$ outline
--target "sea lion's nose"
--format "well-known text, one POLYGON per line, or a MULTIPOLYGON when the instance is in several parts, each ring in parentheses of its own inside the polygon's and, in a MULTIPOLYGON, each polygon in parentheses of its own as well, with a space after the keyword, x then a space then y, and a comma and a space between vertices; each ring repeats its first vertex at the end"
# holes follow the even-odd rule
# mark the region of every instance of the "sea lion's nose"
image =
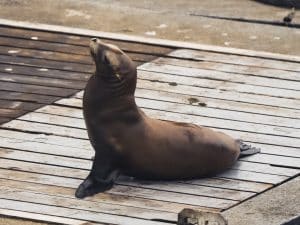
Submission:
POLYGON ((91 38, 91 41, 96 42, 97 42, 97 38, 91 38))

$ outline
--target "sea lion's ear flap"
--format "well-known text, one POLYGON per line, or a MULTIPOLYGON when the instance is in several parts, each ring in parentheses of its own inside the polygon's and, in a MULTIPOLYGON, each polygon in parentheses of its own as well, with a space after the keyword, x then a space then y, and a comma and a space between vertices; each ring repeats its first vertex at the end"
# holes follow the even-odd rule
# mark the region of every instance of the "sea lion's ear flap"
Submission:
POLYGON ((120 63, 119 59, 118 58, 117 54, 111 51, 106 51, 104 54, 103 58, 103 62, 108 65, 109 65, 113 68, 115 69, 119 67, 120 63))

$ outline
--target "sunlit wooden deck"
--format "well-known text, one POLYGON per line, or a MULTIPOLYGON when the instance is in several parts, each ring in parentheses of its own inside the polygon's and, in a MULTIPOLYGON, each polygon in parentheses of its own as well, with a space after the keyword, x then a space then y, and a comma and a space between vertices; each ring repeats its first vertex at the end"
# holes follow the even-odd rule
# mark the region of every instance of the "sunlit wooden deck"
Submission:
POLYGON ((167 224, 176 223, 178 214, 184 207, 208 211, 224 211, 300 174, 300 125, 299 121, 300 115, 300 60, 292 57, 243 51, 224 51, 220 48, 200 50, 172 44, 143 43, 139 41, 110 38, 99 36, 104 40, 118 45, 132 57, 138 65, 138 85, 136 93, 137 104, 151 117, 167 120, 190 122, 220 130, 261 148, 261 153, 241 160, 230 170, 215 177, 190 181, 160 182, 141 181, 122 176, 111 191, 81 200, 74 198, 74 190, 88 173, 91 166, 93 152, 86 133, 81 108, 82 89, 94 68, 88 52, 88 36, 30 29, 1 25, 0 30, 0 117, 2 124, 0 130, 0 214, 66 224, 74 224, 86 221, 99 224, 167 224))

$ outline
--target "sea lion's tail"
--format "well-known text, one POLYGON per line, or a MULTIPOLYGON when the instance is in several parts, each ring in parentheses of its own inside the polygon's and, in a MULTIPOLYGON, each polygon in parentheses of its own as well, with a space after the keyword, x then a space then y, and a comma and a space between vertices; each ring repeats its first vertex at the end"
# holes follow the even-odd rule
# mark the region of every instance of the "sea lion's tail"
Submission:
POLYGON ((262 149, 255 147, 250 146, 252 145, 246 144, 241 140, 237 140, 238 144, 239 142, 240 148, 240 153, 239 158, 245 157, 251 155, 256 154, 262 151, 260 150, 262 149))

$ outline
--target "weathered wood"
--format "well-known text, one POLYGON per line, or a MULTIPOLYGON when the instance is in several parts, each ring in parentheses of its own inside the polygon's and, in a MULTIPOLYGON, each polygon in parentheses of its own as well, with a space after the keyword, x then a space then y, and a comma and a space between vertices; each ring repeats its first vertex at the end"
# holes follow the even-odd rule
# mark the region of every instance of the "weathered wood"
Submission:
POLYGON ((129 41, 137 43, 150 44, 167 47, 184 48, 202 50, 214 52, 221 52, 227 54, 232 54, 249 56, 261 58, 267 58, 280 60, 300 62, 300 57, 298 56, 287 55, 274 53, 233 48, 232 48, 191 43, 179 41, 175 41, 144 37, 122 34, 111 33, 85 29, 75 28, 53 25, 31 23, 27 22, 19 21, 14 21, 2 19, 1 18, 0 23, 9 27, 17 27, 50 32, 48 31, 56 32, 86 36, 91 37, 98 37, 116 40, 121 41, 129 41))
POLYGON ((85 159, 91 159, 94 154, 94 152, 90 150, 69 147, 67 146, 62 146, 58 144, 51 144, 32 141, 13 138, 1 137, 0 147, 5 148, 17 149, 21 150, 30 151, 47 154, 56 155, 60 156, 73 157, 85 159))
MULTIPOLYGON (((5 55, 7 54, 22 57, 29 57, 37 59, 39 58, 42 59, 54 60, 58 62, 77 62, 77 63, 90 65, 93 64, 90 55, 88 44, 89 42, 84 46, 73 45, 69 45, 64 43, 57 43, 49 42, 45 43, 37 40, 30 40, 13 38, 1 37, 0 35, 0 46, 5 46, 2 51, 0 49, 0 54, 5 55)), ((131 57, 133 61, 139 62, 147 62, 157 57, 153 55, 146 54, 139 52, 132 53, 131 51, 126 53, 131 57)))
MULTIPOLYGON (((274 87, 268 87, 263 85, 259 85, 247 84, 247 82, 237 82, 233 80, 227 80, 220 78, 211 72, 204 74, 199 71, 191 71, 196 69, 182 67, 172 66, 173 68, 169 65, 158 65, 151 63, 147 63, 142 66, 147 66, 147 71, 139 71, 138 75, 140 79, 149 80, 153 82, 171 83, 174 82, 178 85, 180 84, 194 87, 206 88, 210 88, 218 90, 224 90, 241 93, 247 93, 255 95, 271 96, 275 97, 279 97, 293 99, 299 99, 300 91, 295 90, 291 90, 274 87), (186 75, 191 73, 195 76, 199 73, 203 74, 204 77, 192 77, 188 75, 186 75)), ((296 81, 292 83, 296 86, 296 81)), ((280 83, 280 80, 277 82, 280 83)))
POLYGON ((64 79, 59 79, 42 77, 32 76, 17 75, 4 73, 0 72, 0 82, 3 81, 17 83, 33 85, 38 85, 50 87, 58 87, 70 89, 75 89, 80 90, 84 88, 86 84, 86 82, 77 81, 64 79))
POLYGON ((4 137, 18 139, 30 142, 37 142, 51 144, 57 145, 66 146, 74 148, 82 149, 92 150, 92 148, 89 140, 79 139, 69 137, 65 137, 54 135, 47 135, 40 133, 30 133, 19 131, 18 131, 3 129, 4 128, 0 129, 0 137, 4 137))
MULTIPOLYGON (((204 96, 198 97, 199 96, 171 93, 166 91, 158 90, 151 90, 142 88, 138 88, 135 93, 135 97, 160 100, 170 102, 200 106, 201 109, 206 107, 216 109, 226 109, 232 111, 235 113, 241 112, 245 112, 249 113, 254 116, 259 115, 264 115, 273 116, 274 120, 284 118, 288 118, 285 123, 289 123, 290 119, 292 124, 297 124, 297 118, 300 118, 300 114, 298 111, 291 109, 286 109, 277 107, 262 105, 251 104, 251 103, 238 102, 228 100, 212 98, 202 97, 204 96)), ((83 92, 79 92, 74 95, 79 98, 83 98, 82 97, 83 92)), ((281 123, 279 120, 277 123, 279 126, 281 123)), ((155 88, 155 85, 152 86, 155 88)))
POLYGON ((271 106, 281 107, 293 109, 300 109, 299 100, 290 99, 286 99, 275 97, 270 96, 256 95, 245 93, 239 93, 231 91, 223 90, 217 90, 209 88, 204 88, 182 85, 175 85, 167 83, 163 83, 155 82, 155 85, 153 85, 153 82, 144 80, 138 80, 137 87, 140 88, 165 91, 169 92, 174 93, 189 95, 193 95, 199 97, 205 96, 206 97, 221 99, 255 104, 271 106))
MULTIPOLYGON (((177 203, 188 204, 196 206, 218 208, 226 208, 232 205, 237 203, 237 201, 224 199, 220 199, 202 196, 196 196, 187 194, 183 194, 174 193, 166 191, 162 191, 140 188, 135 188, 127 186, 116 185, 111 189, 107 193, 143 198, 177 203)), ((0 178, 8 178, 21 181, 27 181, 40 183, 45 184, 56 185, 64 187, 70 187, 75 188, 79 185, 81 181, 69 178, 56 177, 47 175, 28 173, 17 171, 12 171, 0 169, 0 178), (28 175, 30 175, 30 179, 28 179, 28 175)))
POLYGON ((15 129, 23 131, 27 131, 32 132, 44 134, 52 134, 60 136, 71 137, 82 139, 88 139, 87 133, 84 129, 65 127, 59 126, 34 122, 30 122, 18 120, 14 120, 0 126, 2 127, 14 129, 15 129))
MULTIPOLYGON (((196 74, 196 77, 204 77, 204 74, 213 74, 213 77, 223 79, 229 80, 237 82, 245 82, 245 83, 262 85, 272 87, 277 87, 286 89, 299 90, 299 86, 292 81, 300 81, 299 73, 290 71, 276 69, 264 68, 252 66, 248 66, 232 64, 216 62, 197 61, 174 58, 161 57, 153 61, 153 63, 157 63, 165 65, 172 65, 198 69, 199 73, 196 74)), ((143 70, 144 66, 143 65, 138 68, 143 70)))
MULTIPOLYGON (((241 160, 254 162, 267 163, 273 165, 281 166, 292 167, 300 169, 300 158, 295 158, 291 157, 272 155, 264 154, 260 154, 258 155, 254 155, 241 160)), ((297 175, 298 173, 299 175, 300 171, 299 169, 297 175)))
MULTIPOLYGON (((43 43, 40 45, 44 46, 44 49, 30 48, 32 47, 27 45, 32 42, 37 43, 36 41, 25 41, 21 39, 9 38, 4 38, 11 41, 10 42, 13 44, 7 44, 3 46, 1 46, 1 41, 2 41, 3 37, 0 36, 0 45, 1 47, 0 52, 1 55, 7 55, 19 57, 25 57, 45 59, 64 62, 76 62, 80 64, 84 64, 91 65, 93 64, 92 58, 87 54, 82 55, 81 53, 82 51, 78 52, 78 54, 71 53, 60 52, 60 49, 56 50, 50 49, 51 50, 46 49, 54 43, 49 42, 47 43, 43 43), (17 42, 22 46, 14 46, 15 40, 17 40, 17 42)), ((85 47, 84 53, 87 53, 88 47, 88 43, 85 47)), ((72 49, 74 47, 72 46, 68 46, 68 48, 72 49)))
MULTIPOLYGON (((203 186, 197 186, 179 183, 177 182, 161 182, 137 181, 139 180, 132 181, 129 179, 124 179, 116 182, 116 184, 119 184, 132 187, 144 188, 146 189, 164 191, 169 191, 178 193, 191 194, 199 196, 205 196, 224 199, 235 200, 242 200, 251 197, 253 193, 241 191, 224 190, 220 188, 209 187, 203 186)), ((76 160, 64 157, 58 157, 50 155, 51 156, 40 154, 0 148, 0 157, 17 160, 23 160, 27 162, 32 162, 44 164, 49 165, 55 165, 61 167, 68 167, 73 168, 84 169, 91 168, 91 163, 83 160, 76 159, 76 160), (65 163, 62 161, 65 160, 65 163)), ((36 167, 34 173, 38 173, 40 172, 36 167)), ((57 169, 54 166, 53 169, 57 169)), ((73 174, 72 177, 76 177, 73 174)), ((23 170, 19 169, 15 168, 18 170, 23 170)))
POLYGON ((11 118, 5 117, 4 117, 0 115, 0 124, 8 122, 12 119, 11 118))
POLYGON ((15 150, 11 149, 0 148, 0 157, 18 160, 23 160, 28 162, 32 162, 50 165, 55 165, 73 168, 76 168, 88 170, 91 168, 92 162, 91 160, 75 158, 60 156, 46 154, 42 154, 24 151, 15 150))
POLYGON ((19 116, 25 113, 26 111, 18 109, 10 109, 2 108, 1 106, 0 111, 0 115, 4 117, 14 118, 19 116))
MULTIPOLYGON (((63 43, 67 44, 84 46, 85 47, 89 45, 90 38, 83 36, 75 35, 71 35, 60 33, 55 33, 39 31, 35 30, 21 29, 16 28, 12 29, 7 27, 0 27, 0 32, 1 36, 10 37, 16 37, 24 39, 32 39, 33 36, 39 39, 37 40, 43 41, 59 43, 63 43)), ((163 55, 172 50, 174 48, 171 48, 148 44, 136 43, 132 42, 107 39, 101 37, 102 41, 112 44, 117 45, 124 51, 138 52, 156 55, 163 55)), ((94 37, 93 35, 90 37, 94 37)))
MULTIPOLYGON (((294 176, 300 173, 300 170, 273 166, 269 164, 265 164, 253 162, 256 160, 252 160, 250 156, 249 158, 249 161, 243 161, 243 159, 239 159, 242 161, 235 162, 237 163, 232 167, 233 169, 242 170, 248 171, 255 172, 270 174, 288 176, 294 176)), ((292 165, 290 163, 291 162, 283 161, 287 159, 283 157, 282 164, 288 165, 292 165)), ((261 154, 260 153, 260 158, 264 158, 266 156, 261 154)), ((270 160, 270 161, 273 160, 275 161, 273 155, 270 160)), ((271 164, 275 165, 272 163, 271 163, 271 164)))
POLYGON ((57 96, 51 96, 39 94, 34 94, 26 93, 16 92, 16 90, 12 91, 1 91, 0 89, 0 99, 4 100, 8 100, 21 101, 32 103, 40 103, 49 104, 59 99, 59 97, 57 96))
MULTIPOLYGON (((44 222, 57 223, 67 225, 81 225, 85 223, 85 221, 72 219, 65 218, 54 216, 47 215, 35 213, 25 212, 16 210, 6 209, 1 209, 0 207, 0 215, 5 215, 3 216, 11 217, 34 220, 35 221, 40 221, 44 222)), ((87 225, 101 225, 98 223, 90 223, 87 225)))
MULTIPOLYGON (((282 135, 286 136, 286 135, 290 134, 289 130, 296 133, 299 131, 292 129, 287 128, 290 127, 300 128, 297 122, 297 119, 277 118, 279 117, 260 115, 254 115, 250 113, 239 112, 235 111, 218 109, 206 107, 200 107, 197 105, 191 105, 171 103, 169 102, 157 100, 151 100, 155 98, 150 96, 151 99, 140 98, 137 96, 136 101, 139 106, 144 108, 155 109, 192 115, 199 116, 204 116, 205 118, 209 117, 214 118, 213 123, 219 119, 225 119, 230 120, 233 124, 237 121, 251 123, 255 124, 248 124, 246 130, 250 128, 256 124, 263 124, 263 128, 256 128, 260 131, 266 130, 267 125, 274 125, 273 129, 275 129, 270 132, 277 134, 276 131, 282 130, 282 135), (286 128, 281 128, 281 126, 285 127, 286 128), (234 121, 231 119, 234 118, 234 121)), ((72 106, 82 108, 82 103, 81 99, 71 98, 69 99, 62 99, 56 102, 57 104, 64 105, 72 106)), ((65 112, 63 112, 66 107, 62 108, 55 108, 53 109, 49 108, 49 112, 44 110, 43 112, 52 114, 68 116, 65 112)), ((209 123, 209 119, 202 124, 209 123)), ((75 113, 79 109, 74 109, 75 113)), ((82 118, 78 112, 79 118, 82 118)))
POLYGON ((254 193, 250 192, 239 191, 235 190, 236 191, 226 189, 211 187, 202 186, 190 185, 184 183, 172 182, 159 182, 143 181, 135 180, 133 181, 127 180, 123 181, 117 181, 118 184, 127 185, 133 187, 145 188, 153 190, 161 190, 178 193, 182 193, 199 196, 207 196, 217 198, 225 199, 236 200, 240 201, 248 198, 254 195, 254 193))
POLYGON ((52 78, 66 79, 73 80, 83 81, 87 81, 90 76, 93 73, 83 73, 85 72, 80 73, 72 71, 56 70, 58 69, 43 68, 44 65, 42 63, 39 67, 29 66, 15 65, 3 63, 0 63, 0 71, 9 74, 16 74, 30 76, 34 76, 52 78))
POLYGON ((121 223, 125 225, 143 224, 148 225, 162 225, 167 223, 150 221, 148 220, 138 219, 122 216, 118 216, 116 215, 112 216, 107 214, 101 213, 96 213, 92 211, 81 210, 66 208, 52 206, 48 205, 36 204, 27 202, 23 202, 5 199, 0 199, 1 208, 8 209, 18 210, 27 212, 43 214, 48 214, 56 216, 60 216, 66 218, 76 219, 96 222, 113 224, 117 224, 121 223))
POLYGON ((179 49, 181 50, 175 50, 168 55, 172 56, 186 59, 190 59, 202 61, 222 62, 223 63, 242 65, 260 67, 270 68, 275 69, 279 69, 291 71, 300 71, 300 67, 298 63, 293 62, 289 62, 277 60, 265 59, 245 56, 239 55, 228 54, 226 55, 219 53, 208 52, 191 50, 183 49, 179 49))
MULTIPOLYGON (((114 204, 118 205, 142 208, 152 210, 157 210, 167 212, 177 213, 184 208, 192 208, 197 210, 212 211, 220 211, 220 209, 212 208, 208 208, 190 205, 168 202, 139 198, 123 195, 109 194, 111 193, 103 192, 105 193, 98 194, 86 199, 87 200, 91 200, 98 203, 114 204)), ((10 187, 21 187, 25 190, 32 191, 39 193, 71 198, 75 198, 74 192, 76 191, 72 188, 69 188, 51 185, 49 189, 49 185, 36 183, 32 182, 25 182, 9 179, 11 180, 0 179, 0 184, 5 182, 5 186, 10 187)))
MULTIPOLYGON (((0 158, 0 168, 28 172, 38 173, 42 174, 49 175, 59 176, 72 178, 83 179, 88 175, 88 171, 75 168, 61 167, 53 165, 39 164, 28 162, 22 161, 3 158, 0 158)), ((260 192, 267 189, 271 187, 271 184, 266 184, 246 181, 218 178, 203 178, 203 179, 179 181, 181 183, 197 185, 201 186, 232 190, 245 191, 252 193, 260 192)), ((240 163, 245 163, 244 161, 240 163)))
MULTIPOLYGON (((46 124, 43 124, 34 122, 30 123, 25 121, 15 120, 1 126, 5 127, 36 132, 42 132, 46 134, 54 134, 62 136, 70 137, 74 137, 88 139, 87 135, 84 130, 79 129, 75 128, 64 127, 46 124)), ((298 139, 292 137, 284 136, 277 136, 276 141, 270 136, 266 134, 253 132, 253 133, 246 132, 242 130, 237 131, 220 127, 216 127, 220 130, 225 132, 234 137, 249 141, 263 143, 275 144, 279 145, 295 147, 299 146, 298 139)), ((204 125, 198 121, 198 117, 191 115, 180 114, 171 112, 163 112, 158 110, 146 109, 145 112, 150 116, 154 118, 166 120, 185 122, 193 123, 199 125, 204 125)), ((214 127, 212 123, 208 125, 214 127)))
MULTIPOLYGON (((200 124, 204 126, 209 126, 227 129, 239 130, 267 134, 271 134, 284 136, 295 137, 300 137, 300 132, 298 129, 282 127, 272 126, 264 124, 263 125, 250 123, 241 121, 226 120, 217 118, 213 118, 209 117, 210 114, 206 114, 202 116, 193 113, 188 109, 184 108, 190 108, 190 106, 182 107, 182 105, 177 106, 170 103, 154 101, 145 100, 141 99, 137 99, 137 104, 141 107, 146 109, 150 108, 151 109, 169 111, 173 111, 178 112, 184 114, 189 114, 194 123, 200 124)), ((44 123, 63 126, 79 128, 85 129, 85 124, 83 119, 71 118, 68 116, 62 116, 52 115, 40 113, 35 113, 33 112, 18 118, 18 120, 23 120, 44 123)))
POLYGON ((0 82, 0 90, 5 91, 15 91, 33 94, 38 94, 54 96, 62 97, 66 97, 72 94, 74 94, 76 90, 72 89, 61 88, 53 87, 42 86, 38 85, 24 84, 15 83, 7 82, 0 82))
POLYGON ((19 171, 49 175, 62 177, 66 177, 78 179, 85 179, 89 173, 89 171, 76 168, 62 167, 53 165, 43 164, 31 162, 20 160, 4 158, 0 158, 0 168, 5 169, 19 171))
POLYGON ((288 177, 288 176, 279 175, 275 175, 269 174, 259 173, 248 171, 236 170, 232 169, 230 170, 225 172, 218 175, 217 176, 217 177, 230 178, 242 180, 260 182, 265 183, 276 184, 280 183, 289 178, 288 177))
POLYGON ((265 183, 261 183, 249 181, 237 180, 225 178, 205 178, 203 179, 198 179, 182 181, 180 182, 196 185, 201 185, 211 187, 217 187, 232 190, 238 190, 254 192, 261 192, 272 187, 273 185, 265 183))
POLYGON ((261 148, 261 152, 267 154, 279 155, 286 156, 295 157, 300 158, 300 152, 298 148, 291 148, 279 146, 262 144, 260 143, 248 143, 254 145, 261 148))
POLYGON ((40 68, 45 69, 53 69, 67 71, 73 71, 75 72, 92 74, 94 71, 94 67, 91 65, 87 65, 83 64, 79 65, 78 63, 66 62, 52 61, 44 59, 39 59, 24 57, 18 57, 6 55, 0 55, 0 63, 4 64, 4 63, 9 65, 28 66, 40 68))
POLYGON ((172 221, 176 221, 177 217, 176 213, 165 212, 161 211, 140 208, 136 207, 122 206, 120 205, 103 203, 99 204, 98 202, 86 200, 79 200, 74 198, 49 195, 36 192, 28 191, 24 191, 22 187, 6 187, 5 184, 0 186, 0 198, 3 198, 12 200, 16 200, 47 205, 72 209, 86 210, 98 213, 103 213, 115 216, 119 216, 132 217, 136 218, 149 220, 162 219, 172 221))
POLYGON ((0 100, 0 104, 2 108, 8 109, 12 109, 28 111, 32 111, 38 109, 38 108, 43 106, 43 104, 27 102, 18 101, 8 100, 0 100))
MULTIPOLYGON (((83 119, 73 118, 69 116, 73 115, 71 114, 68 116, 61 116, 48 114, 33 112, 32 112, 18 118, 18 120, 22 120, 36 122, 45 123, 50 124, 63 126, 70 127, 85 129, 85 123, 83 119)), ((0 115, 1 113, 1 108, 0 110, 0 115)))
POLYGON ((35 112, 44 113, 55 115, 64 116, 68 116, 72 118, 77 118, 82 119, 83 117, 83 113, 82 109, 80 109, 68 107, 53 105, 48 105, 46 106, 45 106, 36 110, 35 112))

